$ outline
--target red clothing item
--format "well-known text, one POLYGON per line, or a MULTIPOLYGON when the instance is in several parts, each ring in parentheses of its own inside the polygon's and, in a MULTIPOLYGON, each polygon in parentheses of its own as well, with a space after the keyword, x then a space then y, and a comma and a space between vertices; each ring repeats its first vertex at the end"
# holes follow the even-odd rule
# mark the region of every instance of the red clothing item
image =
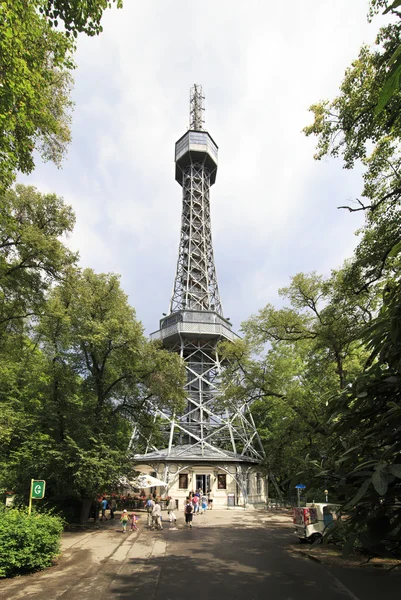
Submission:
POLYGON ((193 504, 197 504, 199 502, 199 498, 198 496, 194 496, 192 500, 193 504))

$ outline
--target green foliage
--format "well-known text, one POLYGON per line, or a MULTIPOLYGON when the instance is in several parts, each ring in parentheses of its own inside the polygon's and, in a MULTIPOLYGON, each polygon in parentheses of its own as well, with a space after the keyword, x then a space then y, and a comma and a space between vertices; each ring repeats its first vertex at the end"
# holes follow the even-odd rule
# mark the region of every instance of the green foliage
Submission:
POLYGON ((35 477, 47 480, 46 497, 42 504, 57 507, 69 518, 78 517, 81 501, 116 486, 121 475, 129 476, 132 469, 128 448, 134 426, 146 434, 152 425, 154 409, 159 406, 173 412, 183 409, 185 373, 180 357, 144 339, 142 327, 120 286, 119 277, 113 274, 96 274, 90 269, 82 271, 75 268, 76 257, 58 239, 73 228, 74 214, 55 195, 41 195, 33 188, 17 187, 4 193, 0 214, 1 237, 0 254, 0 392, 2 403, 0 418, 0 488, 16 491, 19 501, 26 503, 30 478, 35 477))
POLYGON ((74 47, 73 42, 63 32, 53 29, 45 18, 41 17, 37 10, 39 3, 33 0, 2 0, 0 6, 0 70, 2 74, 2 83, 0 97, 0 150, 2 158, 0 169, 0 190, 6 188, 12 183, 16 171, 30 173, 34 167, 33 150, 37 150, 44 160, 51 160, 59 165, 65 153, 67 144, 70 140, 70 114, 72 106, 70 95, 72 80, 70 73, 74 67, 71 57, 74 47))
POLYGON ((276 310, 269 304, 256 315, 250 318, 242 327, 252 344, 278 343, 282 344, 287 343, 294 349, 298 348, 303 354, 303 360, 309 360, 305 355, 309 353, 310 360, 318 361, 320 370, 326 368, 330 371, 334 366, 338 379, 339 388, 343 388, 346 384, 349 370, 353 370, 352 359, 359 355, 358 340, 361 330, 370 319, 377 303, 374 295, 366 293, 355 296, 351 294, 347 284, 344 279, 347 270, 333 271, 331 278, 326 280, 314 273, 308 275, 300 273, 291 278, 291 286, 279 290, 280 295, 290 301, 290 306, 276 310))
POLYGON ((118 8, 122 8, 123 4, 123 0, 80 0, 76 1, 68 0, 37 0, 37 4, 41 13, 45 14, 49 21, 54 27, 58 26, 59 20, 63 21, 66 31, 71 32, 75 35, 79 32, 83 32, 91 36, 96 35, 103 31, 101 24, 101 20, 104 10, 115 4, 118 8))
MULTIPOLYGON (((397 88, 392 91, 383 110, 378 111, 376 107, 381 103, 381 95, 387 86, 388 64, 398 55, 401 44, 401 20, 380 29, 375 48, 362 47, 358 57, 347 70, 338 97, 331 101, 320 102, 310 108, 314 115, 314 122, 304 130, 307 135, 316 135, 318 139, 315 158, 320 159, 326 155, 343 158, 345 168, 352 169, 357 162, 361 162, 365 169, 363 177, 364 181, 361 197, 354 205, 341 207, 352 211, 365 211, 366 223, 359 233, 360 239, 353 261, 348 265, 347 276, 350 287, 357 293, 393 274, 398 268, 398 261, 389 256, 392 248, 401 241, 401 214, 400 210, 401 190, 400 168, 401 164, 400 144, 401 128, 401 91, 397 88)), ((387 7, 389 2, 373 2, 374 12, 387 7)))
POLYGON ((328 399, 345 385, 367 355, 359 346, 357 337, 367 316, 366 307, 373 301, 367 295, 347 304, 345 299, 342 272, 335 272, 329 281, 315 274, 299 274, 292 278, 290 286, 279 291, 290 303, 280 310, 268 305, 242 325, 247 339, 235 344, 223 344, 221 348, 224 357, 228 362, 224 376, 225 396, 228 402, 252 403, 252 413, 266 453, 266 471, 274 476, 284 492, 290 491, 299 472, 303 470, 303 481, 310 489, 316 472, 310 466, 310 460, 321 470, 327 466, 327 427, 325 413, 328 399))
POLYGON ((400 499, 401 495, 401 446, 398 440, 401 428, 400 366, 401 362, 401 332, 399 322, 401 303, 400 272, 401 226, 400 201, 401 197, 400 156, 401 122, 401 96, 398 71, 399 67, 401 25, 398 1, 372 0, 371 16, 380 11, 397 16, 397 20, 379 31, 375 49, 363 47, 358 58, 347 71, 338 97, 311 107, 315 117, 314 123, 304 131, 318 136, 317 159, 327 155, 343 157, 345 168, 352 168, 358 160, 365 166, 362 196, 366 201, 358 200, 357 207, 344 207, 351 211, 364 210, 366 218, 354 256, 345 267, 343 281, 349 291, 346 300, 346 305, 367 293, 375 302, 365 307, 369 317, 357 336, 369 357, 339 393, 334 393, 329 402, 327 416, 330 461, 324 474, 336 491, 348 516, 344 530, 346 536, 345 551, 349 552, 355 544, 373 553, 400 553, 401 527, 400 499))
POLYGON ((61 243, 59 238, 72 230, 75 220, 71 207, 65 205, 62 199, 53 194, 41 194, 33 187, 19 185, 0 195, 0 337, 6 331, 14 330, 25 317, 40 314, 43 308, 45 294, 54 281, 64 276, 67 271, 76 261, 76 256, 61 243))
MULTIPOLYGON (((385 80, 379 93, 378 101, 374 111, 376 115, 382 112, 387 106, 398 90, 401 86, 401 46, 400 44, 391 57, 387 64, 388 72, 385 80)), ((370 15, 372 16, 384 8, 383 14, 390 14, 400 17, 401 15, 400 11, 398 10, 401 4, 399 0, 394 0, 390 5, 388 0, 372 0, 370 15)))
POLYGON ((60 548, 60 537, 63 527, 63 521, 58 517, 50 514, 33 512, 29 518, 26 510, 12 509, 6 509, 0 508, 0 577, 9 577, 43 569, 51 565, 54 558, 58 555, 60 548))
POLYGON ((401 335, 399 321, 401 306, 401 285, 396 286, 387 292, 382 309, 365 334, 366 343, 377 360, 357 377, 352 385, 339 397, 334 397, 329 406, 331 445, 331 452, 336 463, 329 477, 336 482, 337 491, 349 516, 349 528, 354 537, 354 542, 375 553, 399 552, 401 533, 401 439, 401 335))
POLYGON ((64 511, 67 504, 75 503, 117 485, 119 477, 131 474, 128 447, 134 423, 140 428, 150 406, 162 406, 171 410, 181 410, 184 403, 184 371, 179 356, 162 350, 144 338, 141 326, 121 289, 117 275, 98 275, 88 269, 82 272, 72 270, 66 279, 52 290, 36 331, 40 350, 28 360, 38 362, 39 377, 34 381, 11 362, 9 369, 18 380, 18 391, 11 395, 10 384, 0 381, 9 390, 3 437, 5 441, 3 453, 4 468, 1 477, 4 487, 15 490, 21 498, 27 493, 26 481, 33 476, 47 480, 46 501, 64 511))
POLYGON ((0 0, 0 70, 1 74, 0 103, 0 192, 11 185, 17 171, 28 174, 35 168, 34 149, 38 152, 43 160, 49 160, 60 166, 71 138, 70 127, 73 102, 69 99, 73 82, 71 73, 75 67, 72 58, 75 47, 74 37, 81 31, 91 36, 102 32, 100 21, 104 10, 114 4, 121 9, 123 0, 0 0))

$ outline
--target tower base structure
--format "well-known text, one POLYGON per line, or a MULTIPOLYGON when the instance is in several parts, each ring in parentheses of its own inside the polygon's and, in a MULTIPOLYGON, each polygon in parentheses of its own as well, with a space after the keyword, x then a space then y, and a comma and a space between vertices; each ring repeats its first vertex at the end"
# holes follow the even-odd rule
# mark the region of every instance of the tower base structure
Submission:
POLYGON ((187 375, 186 391, 187 407, 183 415, 174 415, 158 410, 153 411, 158 427, 158 438, 165 439, 166 445, 161 448, 156 447, 149 438, 144 454, 134 455, 136 469, 165 481, 167 486, 154 489, 159 496, 172 496, 182 507, 190 492, 201 490, 213 500, 213 507, 222 508, 265 504, 267 497, 267 484, 260 465, 265 455, 248 404, 236 405, 222 401, 219 397, 221 366, 217 344, 222 340, 233 340, 238 337, 231 331, 231 323, 213 311, 184 310, 173 313, 160 321, 160 329, 151 335, 151 339, 162 341, 164 346, 171 351, 179 353, 185 363, 187 375))

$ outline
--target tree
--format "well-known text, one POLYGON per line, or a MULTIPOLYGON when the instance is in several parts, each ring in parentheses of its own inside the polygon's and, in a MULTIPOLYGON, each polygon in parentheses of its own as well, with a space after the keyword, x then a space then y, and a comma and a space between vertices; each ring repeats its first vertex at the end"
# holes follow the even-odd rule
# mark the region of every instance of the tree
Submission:
MULTIPOLYGON (((348 540, 346 546, 348 552, 355 543, 372 552, 400 552, 401 514, 399 508, 401 493, 401 473, 400 446, 398 440, 401 423, 399 388, 400 380, 400 338, 399 317, 401 292, 400 283, 401 222, 400 201, 401 189, 400 120, 401 96, 398 71, 399 67, 401 24, 399 20, 379 30, 375 51, 363 46, 358 58, 347 71, 338 98, 311 106, 315 122, 304 131, 318 136, 318 159, 326 155, 343 157, 345 168, 351 168, 360 160, 365 168, 362 195, 366 200, 358 200, 356 206, 346 207, 350 211, 364 211, 366 220, 353 259, 348 263, 344 279, 358 298, 368 291, 377 297, 380 292, 382 297, 370 323, 360 333, 361 341, 370 354, 363 367, 340 393, 335 393, 329 402, 327 413, 331 456, 334 460, 322 474, 320 465, 314 464, 320 474, 334 482, 345 511, 349 514, 346 524, 348 540)), ((399 1, 373 0, 372 13, 383 8, 399 17, 399 1)))
MULTIPOLYGON (((0 192, 11 185, 17 171, 28 174, 34 169, 34 150, 38 151, 43 160, 50 160, 60 166, 71 138, 70 129, 72 103, 70 96, 74 64, 72 58, 75 47, 74 36, 81 31, 93 36, 102 30, 100 23, 103 11, 113 2, 105 0, 27 0, 0 0, 0 155, 0 192), (59 25, 62 21, 65 27, 63 31, 59 25)), ((123 6, 121 0, 112 0, 119 7, 123 6)))
POLYGON ((60 280, 75 263, 77 256, 64 246, 59 238, 72 230, 75 220, 71 207, 65 205, 62 199, 53 194, 41 194, 33 187, 19 185, 0 195, 0 342, 6 332, 16 332, 23 320, 39 316, 43 308, 46 293, 55 281, 60 280))
MULTIPOLYGON (((352 169, 359 160, 365 168, 362 194, 354 206, 340 206, 351 211, 365 211, 366 223, 360 233, 360 241, 356 250, 355 258, 348 266, 348 282, 357 293, 394 273, 398 268, 398 261, 391 256, 392 248, 401 241, 401 218, 400 209, 401 189, 400 156, 401 114, 401 91, 395 89, 384 110, 378 113, 376 109, 380 94, 388 73, 387 63, 400 44, 401 20, 382 28, 377 37, 375 50, 362 46, 358 57, 347 70, 338 97, 331 101, 323 101, 310 107, 315 121, 305 129, 306 135, 316 135, 318 139, 316 156, 318 160, 327 155, 335 157, 342 156, 345 168, 352 169)), ((384 2, 375 2, 374 6, 384 6, 384 2)))
POLYGON ((374 295, 366 293, 356 297, 350 294, 344 282, 344 270, 332 273, 331 279, 326 280, 314 273, 307 275, 300 273, 291 278, 291 286, 279 290, 280 295, 290 300, 290 306, 277 310, 269 304, 255 317, 251 317, 243 326, 244 331, 255 342, 261 344, 277 342, 292 343, 311 340, 310 351, 317 356, 320 355, 326 366, 334 367, 340 389, 344 388, 347 382, 349 360, 357 351, 355 347, 363 327, 371 319, 376 303, 374 295))
POLYGON ((303 478, 311 487, 315 473, 305 459, 306 455, 321 464, 328 454, 326 406, 331 396, 345 387, 361 367, 368 354, 361 346, 358 338, 365 323, 369 322, 375 307, 375 299, 366 293, 350 299, 346 293, 342 271, 337 271, 328 281, 315 274, 298 274, 292 278, 290 286, 279 291, 289 302, 289 306, 279 309, 268 305, 242 325, 246 340, 235 345, 225 344, 224 350, 229 366, 225 375, 225 396, 231 401, 251 402, 253 415, 265 448, 267 469, 285 489, 298 472, 306 469, 303 478))
POLYGON ((39 375, 31 390, 24 387, 25 377, 20 382, 21 403, 10 398, 11 411, 17 423, 21 422, 20 409, 24 410, 25 424, 21 431, 11 426, 3 451, 3 464, 8 464, 2 475, 3 484, 23 494, 27 492, 26 484, 32 472, 47 481, 47 502, 64 509, 69 508, 74 516, 82 506, 81 519, 87 518, 88 503, 95 495, 116 485, 122 475, 129 475, 132 471, 128 448, 134 425, 141 424, 142 415, 152 411, 152 406, 162 405, 172 410, 183 409, 185 372, 179 357, 159 348, 144 338, 142 328, 119 285, 119 278, 115 275, 96 275, 91 269, 83 271, 72 271, 67 278, 52 290, 36 332, 39 375))
POLYGON ((18 171, 28 174, 34 169, 34 149, 38 150, 43 160, 51 160, 59 165, 65 153, 67 144, 70 140, 70 114, 72 106, 70 95, 72 83, 71 72, 74 67, 71 56, 74 49, 74 42, 62 32, 52 28, 48 21, 37 12, 38 3, 31 0, 2 0, 0 7, 1 12, 0 27, 0 71, 1 75, 0 114, 1 123, 0 150, 2 158, 0 169, 0 190, 9 187, 18 171))
POLYGON ((328 412, 330 419, 330 452, 334 461, 325 474, 334 483, 338 495, 348 516, 346 523, 348 534, 347 553, 355 544, 372 553, 400 555, 401 547, 401 442, 399 434, 401 430, 401 339, 399 321, 401 306, 401 287, 399 283, 387 288, 380 313, 367 330, 364 337, 371 354, 369 364, 355 379, 352 384, 338 396, 334 396, 329 405, 328 412))

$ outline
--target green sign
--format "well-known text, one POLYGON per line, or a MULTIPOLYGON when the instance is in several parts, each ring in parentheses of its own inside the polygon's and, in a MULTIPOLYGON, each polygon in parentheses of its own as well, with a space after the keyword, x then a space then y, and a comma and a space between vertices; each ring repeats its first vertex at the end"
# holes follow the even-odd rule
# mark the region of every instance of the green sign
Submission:
POLYGON ((31 491, 31 498, 34 499, 43 499, 45 494, 45 483, 47 483, 43 480, 32 480, 31 491))

